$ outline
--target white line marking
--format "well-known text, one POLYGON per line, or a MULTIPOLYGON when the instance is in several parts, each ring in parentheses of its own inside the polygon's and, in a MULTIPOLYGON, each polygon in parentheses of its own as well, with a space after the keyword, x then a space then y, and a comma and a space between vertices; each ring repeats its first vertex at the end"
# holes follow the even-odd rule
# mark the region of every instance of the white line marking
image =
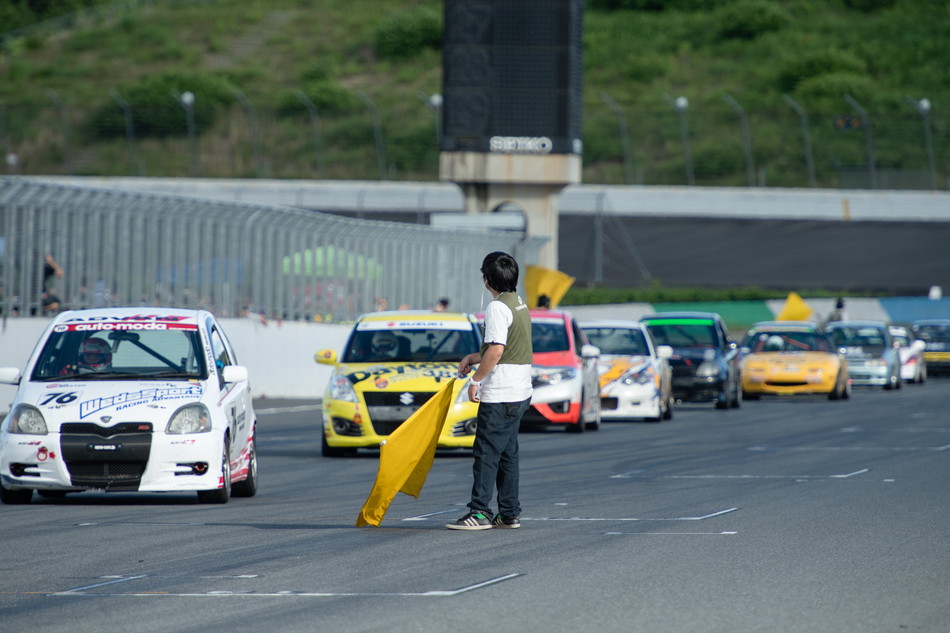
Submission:
POLYGON ((838 478, 842 479, 869 472, 868 467, 848 474, 832 475, 828 476, 831 478, 838 478))
POLYGON ((114 579, 104 582, 86 586, 76 588, 54 593, 53 595, 70 595, 90 589, 143 578, 147 577, 147 575, 140 575, 136 576, 124 577, 104 576, 106 578, 114 578, 114 579))
MULTIPOLYGON (((130 593, 79 593, 84 590, 101 586, 106 583, 48 594, 52 596, 122 597, 451 597, 500 583, 521 576, 521 573, 512 573, 453 590, 436 590, 421 592, 304 592, 286 590, 282 591, 262 593, 246 591, 212 591, 197 593, 142 592, 130 593)), ((118 582, 146 577, 145 575, 125 578, 111 582, 118 582)))
POLYGON ((458 509, 450 509, 452 510, 447 510, 435 512, 409 517, 403 518, 402 521, 424 521, 430 517, 458 512, 458 509))
POLYGON ((651 517, 647 518, 633 517, 522 517, 520 521, 567 521, 590 522, 601 522, 618 521, 622 522, 655 521, 696 521, 708 519, 737 511, 739 507, 734 507, 702 516, 684 517, 651 517))
POLYGON ((721 532, 606 532, 605 535, 658 535, 662 536, 671 535, 685 535, 689 536, 696 535, 736 535, 739 533, 735 531, 725 531, 721 532))

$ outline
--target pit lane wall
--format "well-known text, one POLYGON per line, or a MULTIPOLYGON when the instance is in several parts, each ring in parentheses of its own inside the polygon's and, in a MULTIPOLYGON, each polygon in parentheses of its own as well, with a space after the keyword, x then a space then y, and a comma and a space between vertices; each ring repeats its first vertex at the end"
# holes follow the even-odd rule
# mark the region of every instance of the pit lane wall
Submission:
MULTIPOLYGON (((344 324, 270 321, 254 316, 243 319, 219 319, 235 349, 239 362, 249 368, 252 390, 256 398, 312 399, 321 397, 329 379, 330 368, 314 363, 313 354, 323 348, 342 349, 351 326, 344 324)), ((738 338, 753 322, 771 319, 782 310, 784 300, 757 301, 674 303, 640 303, 576 306, 562 306, 582 322, 600 319, 636 320, 654 312, 673 310, 692 310, 720 313, 734 337, 738 338)), ((914 320, 930 318, 950 318, 950 298, 933 300, 923 297, 893 297, 880 299, 862 298, 845 298, 847 318, 882 320, 897 324, 908 324, 914 320)), ((49 318, 19 318, 6 320, 0 327, 0 367, 17 367, 23 369, 36 343, 50 322, 49 318)), ((805 301, 815 313, 815 318, 821 319, 834 308, 835 299, 805 297, 805 301)), ((0 384, 0 411, 8 411, 16 387, 0 384)))

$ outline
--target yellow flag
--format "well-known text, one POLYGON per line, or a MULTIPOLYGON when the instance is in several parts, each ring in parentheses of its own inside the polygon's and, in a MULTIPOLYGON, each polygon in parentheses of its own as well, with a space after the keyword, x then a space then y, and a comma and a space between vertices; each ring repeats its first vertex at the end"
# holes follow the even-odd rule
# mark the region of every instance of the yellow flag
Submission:
POLYGON ((356 526, 379 525, 397 492, 401 492, 418 498, 432 464, 438 440, 453 400, 454 385, 457 379, 453 378, 394 431, 380 447, 380 459, 377 476, 373 488, 356 521, 356 526))
POLYGON ((524 285, 527 296, 527 305, 532 308, 537 307, 538 303, 538 296, 547 295, 550 300, 550 307, 555 308, 560 302, 573 283, 575 278, 557 270, 529 265, 526 268, 524 285))
POLYGON ((790 292, 781 311, 774 319, 778 321, 804 321, 809 319, 812 315, 813 311, 803 299, 796 292, 790 292))

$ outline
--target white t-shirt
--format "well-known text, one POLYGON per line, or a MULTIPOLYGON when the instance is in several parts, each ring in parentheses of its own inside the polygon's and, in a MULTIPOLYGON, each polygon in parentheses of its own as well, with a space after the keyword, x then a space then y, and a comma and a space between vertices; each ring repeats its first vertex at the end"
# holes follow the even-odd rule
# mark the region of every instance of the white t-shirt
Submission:
MULTIPOLYGON (((490 403, 519 402, 532 396, 531 364, 497 364, 493 370, 482 380, 479 395, 481 401, 490 403)), ((485 312, 485 327, 484 342, 506 345, 507 341, 508 331, 513 321, 513 313, 502 301, 493 300, 488 305, 485 312)))

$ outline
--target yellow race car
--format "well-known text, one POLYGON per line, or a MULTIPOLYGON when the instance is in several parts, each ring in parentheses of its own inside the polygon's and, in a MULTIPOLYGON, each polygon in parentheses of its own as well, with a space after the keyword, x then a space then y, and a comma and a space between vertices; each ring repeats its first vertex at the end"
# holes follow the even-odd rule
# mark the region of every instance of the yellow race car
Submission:
MULTIPOLYGON (((458 363, 465 355, 479 351, 481 337, 474 318, 464 314, 426 311, 391 311, 365 314, 357 320, 340 355, 331 348, 315 353, 315 362, 334 367, 323 400, 322 455, 332 457, 354 454, 359 448, 376 448, 449 380, 457 376, 458 363)), ((454 386, 454 401, 438 442, 438 448, 471 448, 474 441, 477 407, 467 396, 467 380, 458 380, 454 386)))
POLYGON ((846 359, 836 351, 830 339, 816 324, 808 322, 783 322, 773 321, 756 323, 746 334, 740 349, 743 356, 741 373, 743 397, 754 401, 762 395, 826 394, 833 400, 850 398, 851 388, 846 359))

